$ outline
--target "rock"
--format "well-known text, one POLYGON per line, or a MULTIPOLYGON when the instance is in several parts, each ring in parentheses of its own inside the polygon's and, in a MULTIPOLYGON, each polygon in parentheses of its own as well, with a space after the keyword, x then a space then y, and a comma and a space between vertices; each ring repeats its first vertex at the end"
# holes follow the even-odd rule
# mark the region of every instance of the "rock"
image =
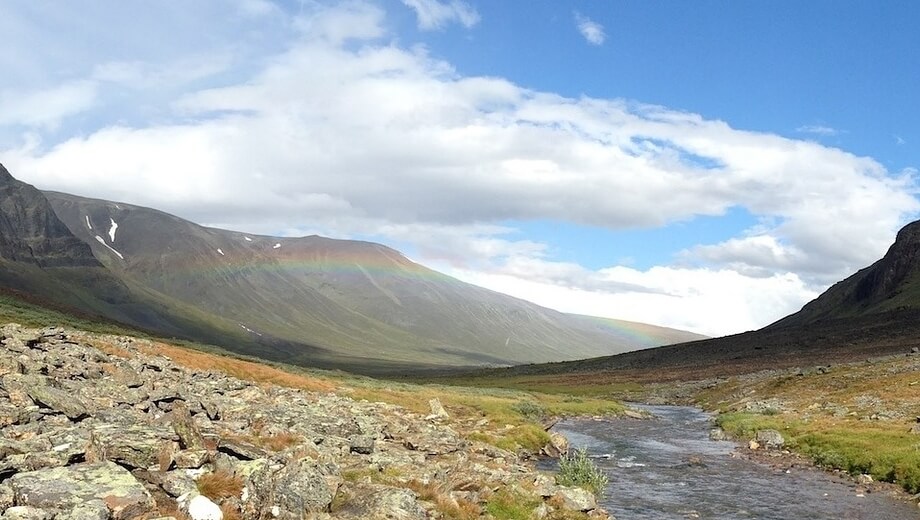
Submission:
POLYGON ((544 498, 550 497, 556 494, 558 487, 555 483, 554 479, 546 475, 540 474, 535 477, 533 483, 533 487, 538 495, 544 498))
POLYGON ((574 511, 586 512, 597 508, 596 497, 588 491, 581 488, 571 487, 560 487, 554 497, 561 504, 564 509, 574 511))
POLYGON ((857 484, 858 483, 864 485, 870 484, 874 481, 872 476, 868 474, 861 474, 856 477, 857 484))
POLYGON ((781 433, 776 430, 770 429, 756 431, 755 439, 758 443, 768 449, 777 449, 783 447, 785 441, 781 433))
POLYGON ((127 520, 153 511, 157 504, 143 486, 125 469, 111 462, 77 464, 64 468, 56 468, 16 474, 7 481, 13 491, 15 502, 20 505, 45 508, 73 509, 84 504, 101 500, 107 507, 113 520, 127 520))
POLYGON ((80 504, 65 513, 59 513, 54 520, 109 520, 109 510, 105 503, 101 500, 95 500, 80 504))
POLYGON ((360 435, 352 438, 349 444, 349 450, 354 453, 363 454, 369 454, 373 453, 375 440, 374 437, 367 435, 360 435))
POLYGON ((38 379, 33 379, 25 387, 26 392, 35 404, 43 408, 51 409, 57 412, 62 413, 72 420, 79 420, 87 417, 89 413, 87 404, 79 398, 71 393, 55 388, 46 385, 38 379))
POLYGON ((240 439, 226 438, 221 438, 217 451, 227 453, 241 460, 253 460, 265 458, 270 458, 271 454, 267 451, 255 445, 240 439))
POLYGON ((623 410, 622 415, 628 418, 637 419, 646 419, 650 416, 640 411, 628 408, 623 410))
POLYGON ((184 495, 178 499, 178 503, 181 509, 185 511, 191 520, 223 520, 223 513, 219 506, 210 499, 202 495, 193 493, 194 494, 184 495))
POLYGON ((433 418, 442 419, 448 419, 449 415, 444 408, 438 397, 429 400, 429 405, 431 410, 431 414, 429 417, 433 418))
POLYGON ((161 426, 103 424, 93 429, 87 449, 87 459, 94 461, 109 460, 129 467, 142 469, 155 468, 166 470, 171 465, 173 455, 178 447, 178 438, 172 430, 161 426))
POLYGON ((185 471, 171 471, 163 474, 159 484, 164 491, 171 496, 175 497, 179 497, 183 495, 189 495, 197 490, 196 482, 185 471))
POLYGON ((52 520, 54 517, 53 513, 42 509, 29 506, 14 506, 5 511, 1 518, 5 520, 52 520))
POLYGON ((203 449, 205 446, 204 440, 199 429, 191 415, 187 405, 181 401, 174 403, 173 408, 169 415, 173 429, 178 436, 180 447, 184 449, 197 450, 203 449))
POLYGON ((725 431, 721 428, 714 428, 710 430, 709 435, 710 440, 717 441, 726 441, 730 440, 730 438, 725 431))
POLYGON ((193 469, 200 468, 210 460, 210 452, 206 450, 200 449, 198 450, 182 450, 174 454, 173 459, 177 468, 186 469, 193 469))
POLYGON ((556 432, 549 432, 549 442, 541 449, 541 453, 552 458, 558 458, 568 453, 569 449, 569 441, 565 436, 556 432))
POLYGON ((428 516, 418 502, 414 493, 405 489, 398 489, 381 486, 373 486, 368 489, 360 489, 353 493, 353 497, 342 509, 335 512, 337 518, 356 519, 387 519, 410 520, 425 520, 428 516))
POLYGON ((279 514, 275 516, 281 520, 302 520, 307 513, 316 513, 327 511, 333 499, 333 492, 329 487, 325 477, 319 470, 313 461, 305 458, 291 463, 274 475, 270 498, 268 502, 274 507, 279 507, 279 514))
POLYGON ((761 445, 755 440, 750 440, 749 443, 749 449, 753 451, 761 448, 761 445))

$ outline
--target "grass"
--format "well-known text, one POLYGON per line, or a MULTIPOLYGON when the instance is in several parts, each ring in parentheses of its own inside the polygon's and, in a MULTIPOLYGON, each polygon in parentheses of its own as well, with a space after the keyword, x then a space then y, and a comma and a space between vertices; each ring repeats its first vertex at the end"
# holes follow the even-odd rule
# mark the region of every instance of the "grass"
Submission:
POLYGON ((700 403, 709 409, 722 411, 717 420, 723 429, 739 438, 752 438, 758 429, 776 429, 785 436, 788 448, 809 457, 823 467, 842 470, 854 475, 867 473, 877 480, 897 483, 910 493, 920 493, 920 436, 909 433, 910 425, 920 413, 920 358, 902 356, 834 366, 826 373, 805 370, 798 376, 796 372, 765 377, 734 378, 699 394, 700 403), (742 412, 745 402, 756 400, 775 399, 783 403, 783 410, 769 410, 763 414, 742 412))
POLYGON ((244 485, 242 478, 228 471, 218 471, 202 475, 197 481, 198 490, 202 495, 207 497, 216 502, 229 498, 239 497, 242 492, 244 485))
POLYGON ((495 493, 487 500, 485 510, 490 515, 496 520, 529 520, 532 516, 534 509, 540 505, 540 501, 534 498, 507 488, 504 488, 495 493))
POLYGON ((569 454, 563 455, 559 461, 559 471, 556 479, 557 483, 566 486, 573 486, 580 487, 592 493, 598 498, 602 497, 608 483, 608 478, 605 472, 596 465, 589 457, 585 448, 580 448, 569 454))

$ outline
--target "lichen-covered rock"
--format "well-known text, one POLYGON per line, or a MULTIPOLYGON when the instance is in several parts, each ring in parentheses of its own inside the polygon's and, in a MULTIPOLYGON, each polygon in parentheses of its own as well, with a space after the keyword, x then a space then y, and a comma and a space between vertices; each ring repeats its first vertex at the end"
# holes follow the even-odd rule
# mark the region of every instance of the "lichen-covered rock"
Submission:
POLYGON ((349 519, 387 519, 410 520, 423 520, 427 518, 426 512, 417 501, 417 495, 410 490, 379 486, 370 486, 367 488, 355 490, 352 494, 352 498, 340 509, 334 512, 336 518, 349 519))
POLYGON ((5 520, 52 520, 54 516, 53 512, 42 509, 29 506, 14 506, 5 511, 1 518, 5 520))
POLYGON ((555 494, 555 498, 561 503, 563 508, 568 510, 575 511, 585 512, 593 510, 597 508, 596 497, 591 493, 581 488, 573 487, 560 487, 555 494))
POLYGON ((91 433, 90 442, 87 448, 87 459, 95 461, 109 460, 133 468, 147 469, 155 467, 165 471, 172 462, 172 455, 178 448, 178 438, 172 430, 163 426, 104 424, 94 428, 91 433))
POLYGON ((302 459, 291 463, 273 475, 271 489, 267 502, 272 509, 277 508, 278 515, 273 515, 281 520, 303 520, 313 513, 328 511, 334 495, 327 482, 325 476, 315 462, 309 459, 302 459))
POLYGON ((30 377, 25 386, 25 391, 35 404, 44 408, 48 408, 57 412, 62 413, 72 420, 78 420, 89 416, 89 406, 78 397, 66 391, 49 386, 45 380, 36 377, 34 378, 30 377))
POLYGON ((783 447, 785 441, 781 433, 776 430, 770 429, 763 430, 758 430, 756 433, 755 440, 762 446, 768 449, 777 449, 783 447))
POLYGON ((153 499, 143 486, 127 470, 111 462, 85 463, 62 468, 54 468, 16 474, 9 479, 9 484, 13 492, 15 505, 43 508, 73 509, 86 503, 100 501, 105 504, 114 520, 126 520, 153 511, 156 505, 153 499))

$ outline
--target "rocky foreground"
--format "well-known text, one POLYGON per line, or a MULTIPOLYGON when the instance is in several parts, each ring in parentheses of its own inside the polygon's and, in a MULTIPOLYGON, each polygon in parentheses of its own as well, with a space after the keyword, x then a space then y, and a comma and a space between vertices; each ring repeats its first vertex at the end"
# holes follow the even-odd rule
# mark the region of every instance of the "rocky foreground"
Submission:
POLYGON ((514 454, 480 442, 469 442, 448 425, 447 414, 435 404, 432 415, 422 416, 390 404, 357 401, 342 396, 246 382, 215 371, 190 370, 162 356, 145 355, 139 348, 152 342, 128 337, 100 336, 52 328, 34 331, 10 324, 0 329, 0 518, 29 520, 184 519, 204 520, 239 519, 382 518, 404 519, 489 517, 489 503, 529 504, 533 518, 607 517, 587 491, 555 485, 551 478, 537 473, 514 454))

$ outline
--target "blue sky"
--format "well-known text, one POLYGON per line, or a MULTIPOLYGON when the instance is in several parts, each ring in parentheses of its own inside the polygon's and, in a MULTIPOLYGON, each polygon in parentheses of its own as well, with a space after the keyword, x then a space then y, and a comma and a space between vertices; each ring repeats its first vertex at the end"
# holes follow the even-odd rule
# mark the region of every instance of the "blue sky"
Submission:
POLYGON ((920 6, 915 2, 770 2, 599 2, 416 0, 293 1, 204 0, 190 4, 133 0, 55 3, 12 0, 0 4, 0 65, 8 72, 0 82, 0 160, 17 176, 40 187, 157 207, 195 221, 255 233, 372 239, 399 248, 416 260, 466 280, 562 310, 650 322, 716 335, 757 328, 795 311, 829 285, 882 256, 900 226, 917 217, 917 156, 920 72, 920 6))

